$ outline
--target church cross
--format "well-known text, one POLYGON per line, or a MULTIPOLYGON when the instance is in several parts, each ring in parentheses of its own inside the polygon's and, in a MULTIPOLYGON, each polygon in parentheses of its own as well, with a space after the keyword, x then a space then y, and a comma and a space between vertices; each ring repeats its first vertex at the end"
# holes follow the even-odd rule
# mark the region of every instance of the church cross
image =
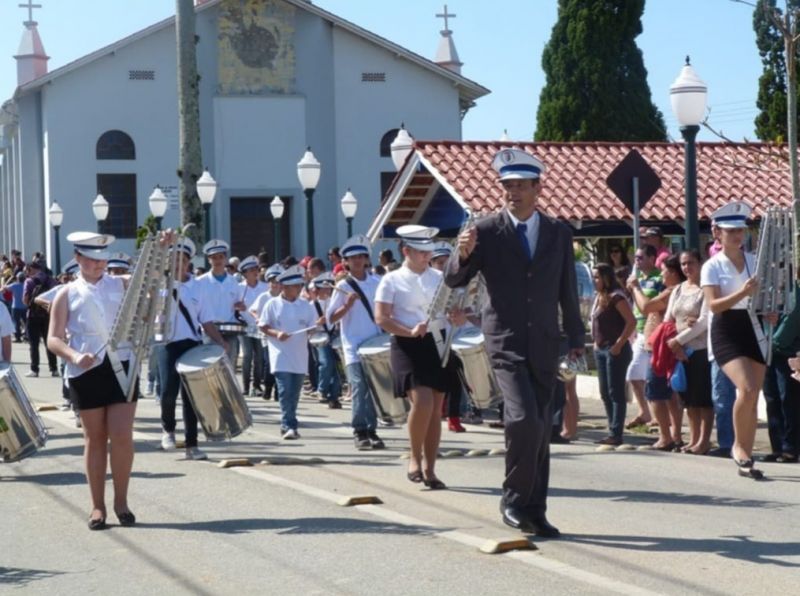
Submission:
POLYGON ((28 17, 28 22, 33 22, 33 8, 42 8, 42 4, 34 4, 32 0, 28 0, 28 4, 19 4, 18 6, 21 8, 27 8, 29 16, 28 17))
POLYGON ((458 15, 452 13, 448 13, 447 5, 445 3, 443 13, 439 13, 435 15, 438 18, 444 18, 444 27, 446 31, 449 31, 448 22, 448 17, 454 18, 458 15))

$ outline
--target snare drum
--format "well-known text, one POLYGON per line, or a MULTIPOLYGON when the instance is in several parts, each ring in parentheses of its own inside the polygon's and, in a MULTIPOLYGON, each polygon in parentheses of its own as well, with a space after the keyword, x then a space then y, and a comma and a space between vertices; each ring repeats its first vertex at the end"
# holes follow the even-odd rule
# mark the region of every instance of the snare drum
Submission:
POLYGON ((345 365, 345 361, 343 347, 342 343, 341 336, 335 336, 331 342, 331 346, 337 354, 342 365, 345 365))
POLYGON ((478 408, 485 409, 502 400, 502 395, 493 370, 485 347, 484 336, 477 327, 463 327, 458 330, 453 342, 452 348, 462 360, 466 381, 468 385, 467 390, 473 402, 478 408))
POLYGON ((220 441, 236 437, 252 425, 252 416, 236 380, 232 367, 222 347, 216 344, 204 344, 191 349, 181 356, 176 363, 176 369, 188 394, 205 435, 208 441, 220 441))
POLYGON ((32 406, 30 401, 12 366, 7 363, 0 363, 0 455, 5 463, 18 461, 33 454, 46 443, 47 432, 41 418, 32 406))
POLYGON ((390 356, 390 334, 382 334, 367 340, 360 345, 357 351, 367 379, 379 418, 389 418, 398 424, 403 424, 406 420, 410 406, 407 398, 397 398, 394 394, 394 384, 390 356))
POLYGON ((243 323, 233 322, 215 322, 214 324, 218 330, 222 334, 228 334, 245 335, 247 331, 247 325, 243 323))
POLYGON ((330 337, 328 333, 324 331, 316 331, 311 333, 309 337, 309 343, 312 347, 319 348, 326 346, 330 342, 330 337))

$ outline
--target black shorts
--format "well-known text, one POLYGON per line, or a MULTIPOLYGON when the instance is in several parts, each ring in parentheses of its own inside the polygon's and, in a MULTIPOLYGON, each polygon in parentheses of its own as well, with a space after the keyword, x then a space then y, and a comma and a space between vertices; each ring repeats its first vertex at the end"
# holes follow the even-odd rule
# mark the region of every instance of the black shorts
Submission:
MULTIPOLYGON (((69 385, 70 399, 77 410, 84 410, 100 408, 119 403, 126 403, 126 397, 120 386, 107 354, 102 363, 98 366, 74 378, 69 378, 69 385)), ((138 377, 134 381, 135 390, 132 401, 137 401, 139 396, 138 377)), ((123 368, 127 373, 129 361, 122 361, 123 368)))
POLYGON ((446 367, 442 368, 438 351, 432 333, 428 334, 421 338, 409 338, 392 336, 390 347, 390 356, 394 382, 395 397, 406 397, 409 390, 419 386, 429 387, 439 392, 455 394, 461 391, 461 384, 458 372, 458 360, 450 357, 446 367))

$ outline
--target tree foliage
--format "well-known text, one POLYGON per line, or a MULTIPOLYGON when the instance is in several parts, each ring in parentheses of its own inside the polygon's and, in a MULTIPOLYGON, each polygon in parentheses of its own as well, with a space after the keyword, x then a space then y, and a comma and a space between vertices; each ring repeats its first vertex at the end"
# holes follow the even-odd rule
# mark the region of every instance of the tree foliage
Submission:
POLYGON ((663 141, 667 136, 662 114, 652 102, 641 52, 634 41, 642 31, 641 18, 646 0, 559 0, 558 18, 542 56, 542 63, 547 82, 540 94, 535 141, 663 141))
MULTIPOLYGON (((753 13, 753 26, 756 36, 756 44, 762 61, 763 71, 759 79, 759 90, 756 104, 759 110, 754 122, 756 136, 763 141, 785 142, 787 135, 787 110, 786 67, 784 38, 768 12, 775 11, 778 16, 783 14, 781 8, 776 6, 776 0, 758 0, 753 13)), ((800 8, 800 0, 787 0, 788 9, 793 10, 800 8)))

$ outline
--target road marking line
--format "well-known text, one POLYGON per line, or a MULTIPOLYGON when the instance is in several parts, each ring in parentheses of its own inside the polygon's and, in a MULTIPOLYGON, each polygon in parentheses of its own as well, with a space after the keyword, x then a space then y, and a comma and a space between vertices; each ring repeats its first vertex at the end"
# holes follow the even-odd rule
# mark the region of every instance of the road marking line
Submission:
MULTIPOLYGON (((634 585, 575 567, 566 563, 547 558, 538 551, 512 551, 498 556, 509 557, 538 569, 562 576, 570 580, 590 585, 607 591, 630 596, 658 596, 659 593, 634 585)), ((236 468, 229 468, 229 471, 267 481, 273 484, 289 488, 310 496, 335 504, 341 499, 341 495, 292 480, 280 477, 256 468, 236 468)), ((377 517, 400 524, 411 526, 435 528, 436 525, 378 505, 356 505, 356 509, 377 517)), ((486 542, 485 538, 454 530, 431 532, 435 536, 478 549, 486 542)))

